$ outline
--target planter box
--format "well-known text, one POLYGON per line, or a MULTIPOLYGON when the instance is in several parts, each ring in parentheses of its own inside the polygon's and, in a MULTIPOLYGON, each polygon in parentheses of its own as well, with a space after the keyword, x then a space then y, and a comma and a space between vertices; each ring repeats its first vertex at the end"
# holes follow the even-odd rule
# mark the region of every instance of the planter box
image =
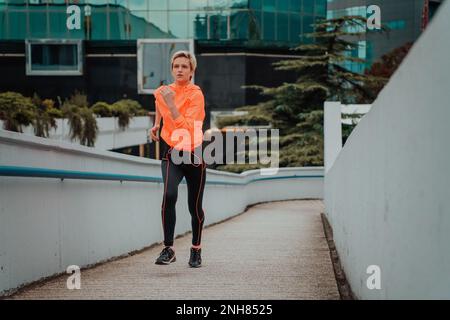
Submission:
MULTIPOLYGON (((132 118, 128 127, 124 130, 120 129, 117 118, 112 117, 106 118, 96 118, 99 130, 95 143, 95 148, 103 150, 109 150, 142 144, 144 144, 148 142, 147 138, 148 130, 153 126, 152 119, 146 116, 132 118)), ((72 143, 79 143, 78 138, 72 141, 70 138, 70 127, 67 119, 57 119, 57 129, 51 130, 50 133, 49 139, 57 140, 72 143)), ((31 125, 23 129, 23 134, 34 136, 34 129, 31 125)), ((0 121, 0 128, 3 128, 3 121, 0 121)))

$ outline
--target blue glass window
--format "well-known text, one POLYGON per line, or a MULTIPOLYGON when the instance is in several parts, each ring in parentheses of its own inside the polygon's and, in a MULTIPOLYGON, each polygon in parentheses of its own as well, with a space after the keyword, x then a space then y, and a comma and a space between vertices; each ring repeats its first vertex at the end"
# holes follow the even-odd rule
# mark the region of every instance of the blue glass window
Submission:
POLYGON ((263 28, 264 32, 263 37, 264 40, 275 40, 275 14, 271 12, 263 12, 263 28))

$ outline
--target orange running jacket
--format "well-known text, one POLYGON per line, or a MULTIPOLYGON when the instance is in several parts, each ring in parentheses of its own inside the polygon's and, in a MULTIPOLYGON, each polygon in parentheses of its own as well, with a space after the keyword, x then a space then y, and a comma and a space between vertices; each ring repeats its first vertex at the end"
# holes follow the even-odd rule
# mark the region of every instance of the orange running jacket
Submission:
POLYGON ((163 124, 161 136, 168 145, 179 150, 192 151, 203 142, 203 137, 202 127, 205 116, 204 99, 203 94, 199 86, 190 83, 185 86, 180 86, 175 83, 168 85, 175 93, 174 102, 180 114, 175 120, 172 117, 171 113, 160 92, 162 86, 156 89, 154 93, 156 107, 159 111, 163 120, 163 124))

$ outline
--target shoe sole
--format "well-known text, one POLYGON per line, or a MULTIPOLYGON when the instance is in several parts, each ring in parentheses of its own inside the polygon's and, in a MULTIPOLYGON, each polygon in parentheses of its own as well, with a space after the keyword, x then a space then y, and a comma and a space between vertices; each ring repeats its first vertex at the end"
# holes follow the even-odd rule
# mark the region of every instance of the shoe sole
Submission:
POLYGON ((190 264, 188 265, 192 268, 200 268, 202 265, 201 264, 196 266, 194 266, 190 264))
POLYGON ((160 265, 167 265, 173 262, 176 262, 176 257, 174 256, 170 261, 166 262, 160 261, 156 261, 155 264, 160 265))

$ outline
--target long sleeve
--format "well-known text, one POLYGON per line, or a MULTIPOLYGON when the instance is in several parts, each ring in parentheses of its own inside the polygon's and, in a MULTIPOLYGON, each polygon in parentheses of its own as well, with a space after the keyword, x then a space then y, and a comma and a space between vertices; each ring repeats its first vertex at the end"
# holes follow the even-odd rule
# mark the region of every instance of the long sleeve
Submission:
POLYGON ((204 96, 200 90, 196 90, 190 99, 190 103, 186 110, 184 115, 180 114, 174 121, 176 128, 182 128, 186 129, 190 132, 193 132, 195 121, 203 123, 205 116, 205 111, 204 96))

